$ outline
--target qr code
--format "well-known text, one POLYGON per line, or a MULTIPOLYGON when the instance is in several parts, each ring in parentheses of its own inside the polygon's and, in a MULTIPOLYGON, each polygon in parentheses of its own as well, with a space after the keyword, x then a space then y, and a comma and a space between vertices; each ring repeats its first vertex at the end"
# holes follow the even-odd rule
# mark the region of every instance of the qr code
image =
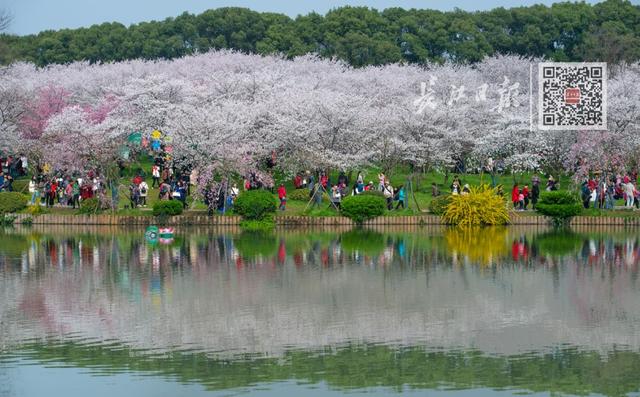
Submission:
POLYGON ((607 82, 606 63, 558 63, 547 62, 539 63, 538 70, 539 74, 538 79, 539 94, 538 99, 538 128, 544 130, 599 130, 606 129, 607 117, 607 82))

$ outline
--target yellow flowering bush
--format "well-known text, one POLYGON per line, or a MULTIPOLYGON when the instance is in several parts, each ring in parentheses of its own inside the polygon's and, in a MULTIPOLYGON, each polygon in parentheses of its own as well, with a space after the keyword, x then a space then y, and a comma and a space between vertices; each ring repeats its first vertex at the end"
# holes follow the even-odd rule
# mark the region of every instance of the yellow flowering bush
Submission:
POLYGON ((496 190, 485 184, 477 187, 471 187, 469 194, 452 195, 443 215, 443 220, 445 223, 463 226, 472 225, 502 225, 508 223, 509 219, 509 214, 506 207, 504 199, 496 190))

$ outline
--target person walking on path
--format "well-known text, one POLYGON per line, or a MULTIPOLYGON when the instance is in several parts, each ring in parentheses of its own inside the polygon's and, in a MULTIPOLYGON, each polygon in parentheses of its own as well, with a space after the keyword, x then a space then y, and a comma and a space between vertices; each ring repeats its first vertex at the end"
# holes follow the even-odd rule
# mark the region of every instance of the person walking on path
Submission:
POLYGON ((281 183, 278 189, 278 196, 280 201, 280 205, 279 208, 281 211, 285 211, 286 207, 286 190, 285 185, 281 183))
POLYGON ((72 191, 72 200, 71 198, 72 204, 72 208, 80 207, 80 186, 79 182, 76 181, 71 183, 73 184, 72 191))
POLYGON ((29 182, 28 189, 28 190, 31 195, 31 199, 30 201, 31 205, 34 205, 39 197, 39 194, 38 185, 36 181, 36 177, 34 175, 29 182))
POLYGON ((520 193, 518 185, 518 183, 514 183, 513 189, 512 190, 511 197, 514 209, 517 209, 519 204, 519 197, 520 193))
POLYGON ((385 182, 383 194, 386 199, 387 205, 387 209, 392 211, 393 207, 393 203, 394 191, 393 187, 388 183, 390 182, 385 182))
POLYGON ((632 208, 633 206, 635 194, 635 188, 632 182, 629 179, 629 181, 623 184, 623 187, 626 200, 626 207, 628 208, 632 208))
POLYGON ((147 198, 149 187, 146 181, 142 180, 139 185, 140 195, 140 202, 143 208, 147 206, 147 198))
POLYGON ((532 209, 535 210, 540 193, 540 186, 539 188, 540 181, 539 177, 536 175, 532 178, 532 182, 531 199, 532 209))
POLYGON ((181 201, 183 205, 183 209, 187 208, 186 198, 187 200, 187 191, 188 189, 186 184, 184 181, 180 181, 177 186, 177 190, 178 194, 176 198, 180 201, 181 201))
POLYGON ((160 167, 156 164, 155 163, 152 167, 152 187, 159 187, 160 185, 160 167))
POLYGON ((524 189, 523 187, 522 193, 524 197, 524 204, 523 209, 526 211, 529 204, 530 198, 529 200, 530 194, 529 188, 527 184, 525 184, 524 189))
POLYGON ((341 199, 342 197, 337 185, 333 185, 331 189, 331 201, 334 207, 335 206, 339 211, 341 208, 341 199))
POLYGON ((546 188, 547 191, 554 191, 558 190, 557 184, 554 178, 550 175, 548 178, 546 188))
POLYGON ((170 200, 171 196, 171 186, 165 181, 160 185, 159 190, 159 199, 162 200, 170 200))
POLYGON ((406 201, 405 203, 406 197, 405 190, 403 186, 401 185, 398 189, 397 193, 398 203, 396 206, 396 211, 401 205, 403 210, 406 208, 406 201))

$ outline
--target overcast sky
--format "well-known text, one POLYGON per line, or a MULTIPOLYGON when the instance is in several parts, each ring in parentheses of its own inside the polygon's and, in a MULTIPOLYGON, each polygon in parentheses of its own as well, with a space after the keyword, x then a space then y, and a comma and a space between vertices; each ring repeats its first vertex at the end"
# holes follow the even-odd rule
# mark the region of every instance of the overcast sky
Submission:
MULTIPOLYGON (((228 6, 237 6, 250 8, 257 11, 267 11, 283 13, 292 17, 314 11, 324 14, 330 9, 344 5, 352 5, 367 6, 380 9, 396 6, 407 8, 429 8, 443 10, 450 10, 456 7, 467 10, 489 9, 501 6, 509 7, 539 3, 552 4, 551 0, 423 0, 326 0, 293 0, 287 1, 263 0, 259 1, 237 0, 0 0, 0 8, 8 9, 13 16, 13 22, 9 29, 10 33, 24 35, 49 29, 74 28, 105 22, 117 21, 127 25, 141 21, 160 20, 170 16, 176 16, 185 11, 199 13, 207 9, 228 6)), ((631 0, 635 4, 639 4, 640 0, 631 0)), ((595 3, 595 0, 589 0, 588 3, 595 3)))

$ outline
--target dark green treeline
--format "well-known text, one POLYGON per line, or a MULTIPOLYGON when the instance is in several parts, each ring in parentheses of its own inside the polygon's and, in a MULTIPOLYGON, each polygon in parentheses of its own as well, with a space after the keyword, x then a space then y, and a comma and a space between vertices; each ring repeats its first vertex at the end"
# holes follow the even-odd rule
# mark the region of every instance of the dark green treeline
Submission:
POLYGON ((324 57, 339 57, 354 66, 375 65, 398 62, 417 63, 450 61, 474 62, 493 54, 515 54, 548 58, 558 61, 598 60, 612 63, 640 60, 640 7, 624 0, 608 0, 594 5, 564 2, 546 6, 540 5, 476 12, 427 10, 390 8, 380 11, 363 7, 340 7, 323 15, 312 13, 292 18, 282 14, 257 12, 242 8, 222 8, 209 10, 197 15, 187 13, 160 21, 143 22, 127 27, 119 23, 105 23, 86 28, 45 31, 28 36, 0 35, 0 62, 6 64, 16 60, 26 60, 42 65, 75 61, 106 62, 140 58, 146 59, 173 58, 214 49, 229 48, 245 52, 262 54, 279 53, 292 57, 308 53, 317 53, 324 57))

